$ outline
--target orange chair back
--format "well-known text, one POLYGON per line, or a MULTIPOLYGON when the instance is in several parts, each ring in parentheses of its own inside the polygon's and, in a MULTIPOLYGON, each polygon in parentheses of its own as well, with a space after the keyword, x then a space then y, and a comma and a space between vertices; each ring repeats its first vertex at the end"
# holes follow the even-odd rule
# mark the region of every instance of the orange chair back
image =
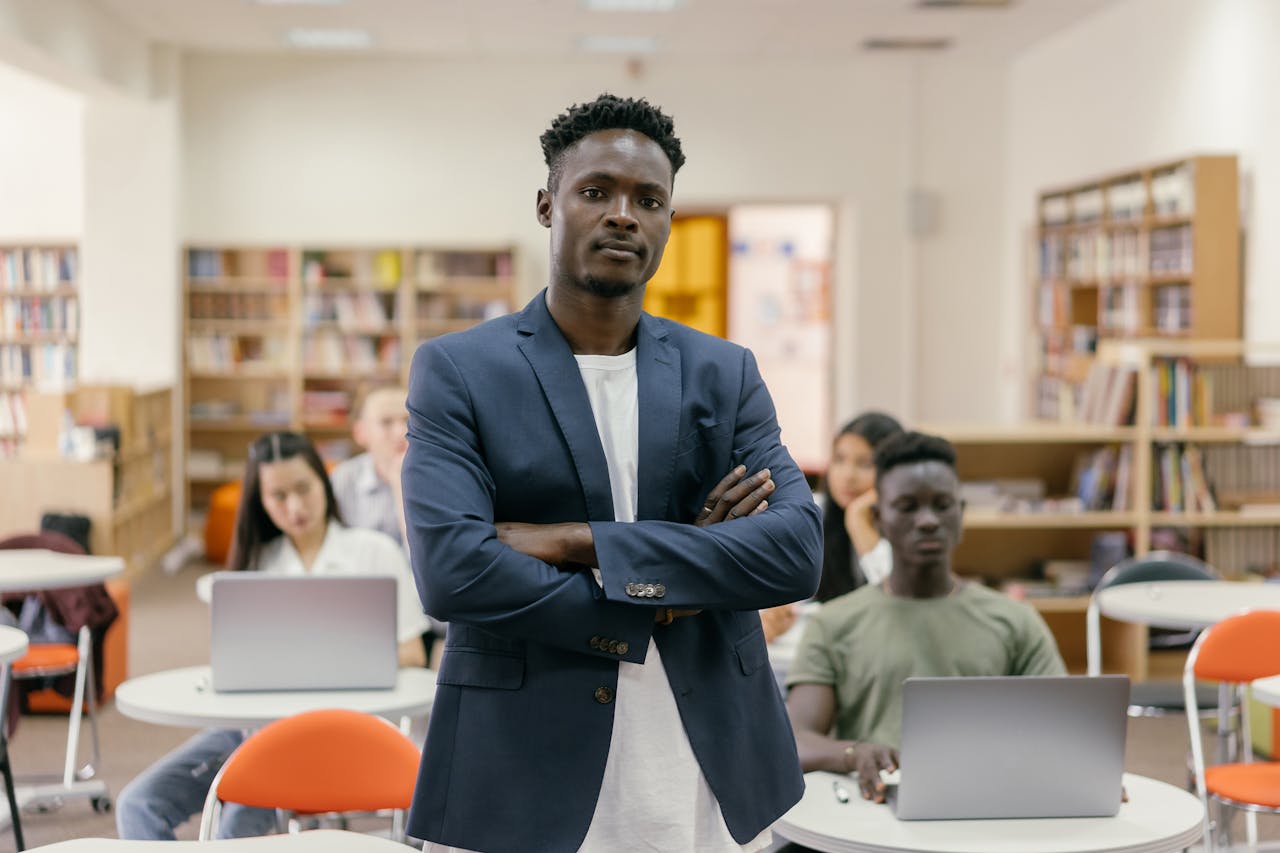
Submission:
POLYGON ((337 709, 308 712, 273 722, 248 738, 226 763, 216 792, 219 800, 260 807, 284 809, 302 814, 408 808, 411 802, 420 758, 418 747, 390 723, 372 715, 337 709))
POLYGON ((1280 611, 1254 610, 1231 616, 1214 625, 1205 632, 1196 646, 1194 672, 1198 679, 1239 683, 1251 682, 1256 679, 1280 674, 1280 611))

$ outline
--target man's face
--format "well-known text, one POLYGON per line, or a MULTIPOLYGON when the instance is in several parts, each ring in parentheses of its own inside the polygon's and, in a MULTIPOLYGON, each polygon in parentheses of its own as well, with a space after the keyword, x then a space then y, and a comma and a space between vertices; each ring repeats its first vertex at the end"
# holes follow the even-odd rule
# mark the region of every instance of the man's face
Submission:
POLYGON ((940 461, 926 461, 900 465, 889 470, 880 479, 878 490, 878 509, 881 533, 907 565, 920 565, 940 562, 948 564, 951 552, 960 541, 963 509, 959 494, 959 481, 953 469, 940 461))
POLYGON ((354 436, 357 442, 369 452, 379 466, 387 464, 407 448, 407 415, 405 397, 398 389, 386 389, 371 392, 365 402, 359 418, 354 427, 354 436))
POLYGON ((608 297, 624 296, 643 286, 658 268, 670 233, 672 173, 670 162, 660 146, 646 135, 631 130, 609 130, 592 133, 564 152, 558 184, 554 191, 539 190, 537 212, 540 223, 551 229, 551 268, 553 281, 608 297))

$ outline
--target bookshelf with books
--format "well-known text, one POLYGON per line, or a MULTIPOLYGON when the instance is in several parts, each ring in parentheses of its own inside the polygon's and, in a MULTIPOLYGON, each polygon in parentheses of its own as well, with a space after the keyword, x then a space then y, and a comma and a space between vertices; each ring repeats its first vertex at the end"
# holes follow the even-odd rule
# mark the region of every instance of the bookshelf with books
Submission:
POLYGON ((191 246, 186 252, 187 336, 186 371, 188 453, 186 474, 188 507, 200 514, 214 488, 241 476, 248 443, 259 433, 273 429, 293 429, 309 433, 327 459, 336 461, 352 453, 350 411, 362 393, 372 387, 407 383, 410 358, 417 345, 428 338, 465 328, 515 309, 515 253, 511 247, 326 246, 307 244, 251 247, 191 246))
POLYGON ((44 244, 0 245, 0 459, 17 454, 26 428, 24 393, 29 390, 59 391, 74 386, 78 372, 79 306, 78 294, 79 272, 78 249, 68 244, 44 244))
MULTIPOLYGON (((956 570, 1027 596, 1046 617, 1072 670, 1084 670, 1084 618, 1089 584, 1123 555, 1173 547, 1197 553, 1228 579, 1245 580, 1280 576, 1280 365, 1280 344, 1159 338, 1103 342, 1091 367, 1093 388, 1083 395, 1089 406, 1111 410, 1115 417, 1084 424, 1036 422, 1013 428, 934 427, 956 445, 966 500, 965 538, 956 554, 956 570)), ((1107 669, 1143 678, 1153 665, 1167 675, 1176 662, 1151 660, 1133 625, 1106 624, 1107 669)))
POLYGON ((1039 194, 1031 320, 1039 359, 1033 374, 1032 416, 1040 420, 1084 420, 1081 397, 1097 348, 1102 341, 1155 337, 1173 339, 1236 339, 1241 334, 1240 238, 1237 163, 1234 155, 1198 156, 1129 171, 1039 194))

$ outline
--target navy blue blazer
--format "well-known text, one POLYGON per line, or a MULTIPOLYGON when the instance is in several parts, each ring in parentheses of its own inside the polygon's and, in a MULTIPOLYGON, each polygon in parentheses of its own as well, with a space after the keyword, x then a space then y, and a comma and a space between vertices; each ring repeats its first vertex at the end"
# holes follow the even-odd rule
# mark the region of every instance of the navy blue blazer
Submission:
POLYGON ((821 517, 803 476, 781 442, 773 404, 749 350, 669 321, 642 314, 637 337, 639 440, 637 522, 615 523, 606 461, 578 365, 546 306, 544 291, 518 313, 427 342, 414 355, 409 388, 409 447, 402 474, 412 567, 428 614, 451 623, 408 827, 411 836, 487 853, 578 850, 593 816, 610 743, 619 660, 642 664, 651 636, 660 651, 689 741, 734 838, 746 843, 800 799, 803 785, 792 733, 770 668, 758 609, 811 597, 820 579, 821 517), (494 523, 590 521, 603 585, 585 571, 564 571, 519 553, 496 540, 494 523), (739 462, 753 472, 769 467, 776 487, 765 513, 703 528, 691 524, 711 487, 739 462), (666 626, 655 625, 655 607, 703 610, 666 626))

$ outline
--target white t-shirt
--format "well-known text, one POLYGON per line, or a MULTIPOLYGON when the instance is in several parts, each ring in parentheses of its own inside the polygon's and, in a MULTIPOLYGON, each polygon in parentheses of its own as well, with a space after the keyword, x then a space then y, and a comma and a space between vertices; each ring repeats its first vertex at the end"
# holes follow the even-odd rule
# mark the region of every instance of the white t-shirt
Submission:
MULTIPOLYGON (((690 851, 755 851, 764 849, 772 839, 768 829, 745 847, 734 841, 690 745, 656 644, 650 639, 644 665, 620 662, 610 750, 594 816, 580 852, 591 853, 690 851)), ((635 521, 638 501, 638 391, 635 350, 619 356, 576 355, 608 465, 616 521, 635 521)))
MULTIPOLYGON (((303 564, 300 555, 287 536, 280 536, 262 547, 258 562, 258 571, 270 574, 293 575, 393 575, 397 581, 397 638, 402 643, 419 636, 430 627, 422 608, 413 576, 402 548, 387 535, 371 530, 347 527, 335 521, 329 521, 321 548, 309 570, 303 564)), ((210 573, 197 580, 197 596, 206 602, 210 600, 212 579, 218 573, 210 573)))

